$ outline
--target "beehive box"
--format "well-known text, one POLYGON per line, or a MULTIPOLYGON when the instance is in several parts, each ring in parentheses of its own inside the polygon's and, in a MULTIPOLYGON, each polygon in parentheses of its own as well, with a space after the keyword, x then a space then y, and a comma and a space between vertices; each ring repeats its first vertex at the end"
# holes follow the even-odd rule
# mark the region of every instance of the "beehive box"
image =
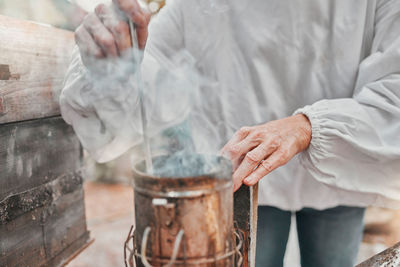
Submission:
POLYGON ((89 242, 89 232, 87 231, 83 198, 81 166, 82 158, 82 149, 70 126, 66 125, 59 114, 58 97, 74 43, 73 33, 47 26, 0 16, 0 266, 59 266, 65 263, 89 242))

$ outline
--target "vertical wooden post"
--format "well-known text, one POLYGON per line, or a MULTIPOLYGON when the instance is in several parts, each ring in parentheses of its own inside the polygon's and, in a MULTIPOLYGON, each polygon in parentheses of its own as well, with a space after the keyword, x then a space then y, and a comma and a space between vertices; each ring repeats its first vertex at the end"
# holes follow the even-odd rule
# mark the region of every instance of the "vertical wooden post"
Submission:
POLYGON ((244 267, 255 267, 256 240, 257 228, 257 217, 258 195, 258 183, 254 186, 250 187, 246 186, 242 186, 239 190, 235 192, 234 197, 234 220, 237 224, 240 230, 244 231, 244 245, 243 247, 244 267))

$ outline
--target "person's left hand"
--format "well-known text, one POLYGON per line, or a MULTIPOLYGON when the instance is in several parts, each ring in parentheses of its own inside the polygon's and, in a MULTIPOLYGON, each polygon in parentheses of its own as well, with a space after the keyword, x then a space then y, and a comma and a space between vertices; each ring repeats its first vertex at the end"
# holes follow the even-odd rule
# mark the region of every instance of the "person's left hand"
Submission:
POLYGON ((233 175, 234 191, 240 188, 243 183, 250 186, 255 184, 266 175, 275 169, 287 163, 293 156, 307 148, 311 140, 312 128, 308 119, 304 114, 300 114, 278 120, 269 122, 262 125, 250 127, 244 127, 237 131, 229 142, 221 149, 221 154, 232 160, 234 173, 233 175))

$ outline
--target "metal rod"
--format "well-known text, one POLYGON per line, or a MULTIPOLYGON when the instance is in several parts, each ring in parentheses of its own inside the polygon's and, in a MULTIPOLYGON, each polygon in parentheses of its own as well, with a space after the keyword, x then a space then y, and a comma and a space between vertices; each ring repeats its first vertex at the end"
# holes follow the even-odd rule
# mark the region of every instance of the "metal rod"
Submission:
MULTIPOLYGON (((243 237, 235 231, 233 233, 236 238, 237 238, 237 242, 232 250, 227 252, 223 255, 216 256, 215 254, 213 258, 197 259, 193 259, 186 265, 196 265, 212 263, 216 263, 221 260, 234 256, 238 257, 236 264, 237 267, 241 267, 243 263, 243 257, 241 251, 243 244, 243 237)), ((141 244, 141 249, 140 253, 135 255, 141 259, 144 266, 147 267, 154 267, 150 264, 149 259, 150 261, 155 260, 147 257, 147 247, 151 230, 151 226, 147 226, 143 234, 143 238, 141 244)), ((178 233, 178 234, 175 240, 172 255, 171 257, 165 265, 161 265, 164 267, 170 267, 174 264, 180 265, 183 263, 182 260, 176 260, 178 254, 180 245, 185 232, 182 228, 178 233)), ((165 259, 155 259, 160 261, 167 260, 165 259)))
POLYGON ((165 266, 166 267, 171 267, 175 263, 179 250, 179 249, 183 235, 184 235, 184 231, 185 230, 181 229, 178 234, 176 239, 174 243, 173 251, 172 256, 170 260, 165 266))
POLYGON ((145 230, 143 236, 141 247, 141 253, 140 253, 143 265, 146 267, 152 267, 148 261, 146 255, 147 247, 148 237, 151 230, 151 229, 148 225, 145 230))
POLYGON ((144 151, 146 168, 147 173, 152 174, 153 172, 153 167, 152 163, 150 145, 148 137, 147 126, 146 112, 144 100, 143 88, 141 78, 140 58, 139 49, 138 39, 136 29, 136 27, 132 21, 133 20, 129 20, 129 24, 131 39, 133 50, 134 56, 137 61, 136 75, 138 91, 139 91, 139 101, 141 117, 142 124, 143 142, 144 151))

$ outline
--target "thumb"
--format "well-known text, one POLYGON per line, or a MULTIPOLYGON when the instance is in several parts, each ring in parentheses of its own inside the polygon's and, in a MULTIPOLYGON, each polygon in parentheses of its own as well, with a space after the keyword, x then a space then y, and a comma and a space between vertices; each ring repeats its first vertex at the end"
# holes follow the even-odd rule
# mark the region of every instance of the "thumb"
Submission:
POLYGON ((131 20, 135 24, 138 37, 138 44, 139 48, 143 49, 145 45, 147 40, 148 32, 147 28, 151 17, 151 13, 142 9, 136 0, 113 0, 113 4, 118 11, 125 17, 131 20))
POLYGON ((152 14, 151 13, 147 11, 143 11, 143 15, 145 22, 145 23, 141 25, 137 24, 136 26, 137 26, 136 30, 138 39, 138 45, 140 49, 144 49, 145 46, 147 41, 148 35, 148 26, 152 14))

